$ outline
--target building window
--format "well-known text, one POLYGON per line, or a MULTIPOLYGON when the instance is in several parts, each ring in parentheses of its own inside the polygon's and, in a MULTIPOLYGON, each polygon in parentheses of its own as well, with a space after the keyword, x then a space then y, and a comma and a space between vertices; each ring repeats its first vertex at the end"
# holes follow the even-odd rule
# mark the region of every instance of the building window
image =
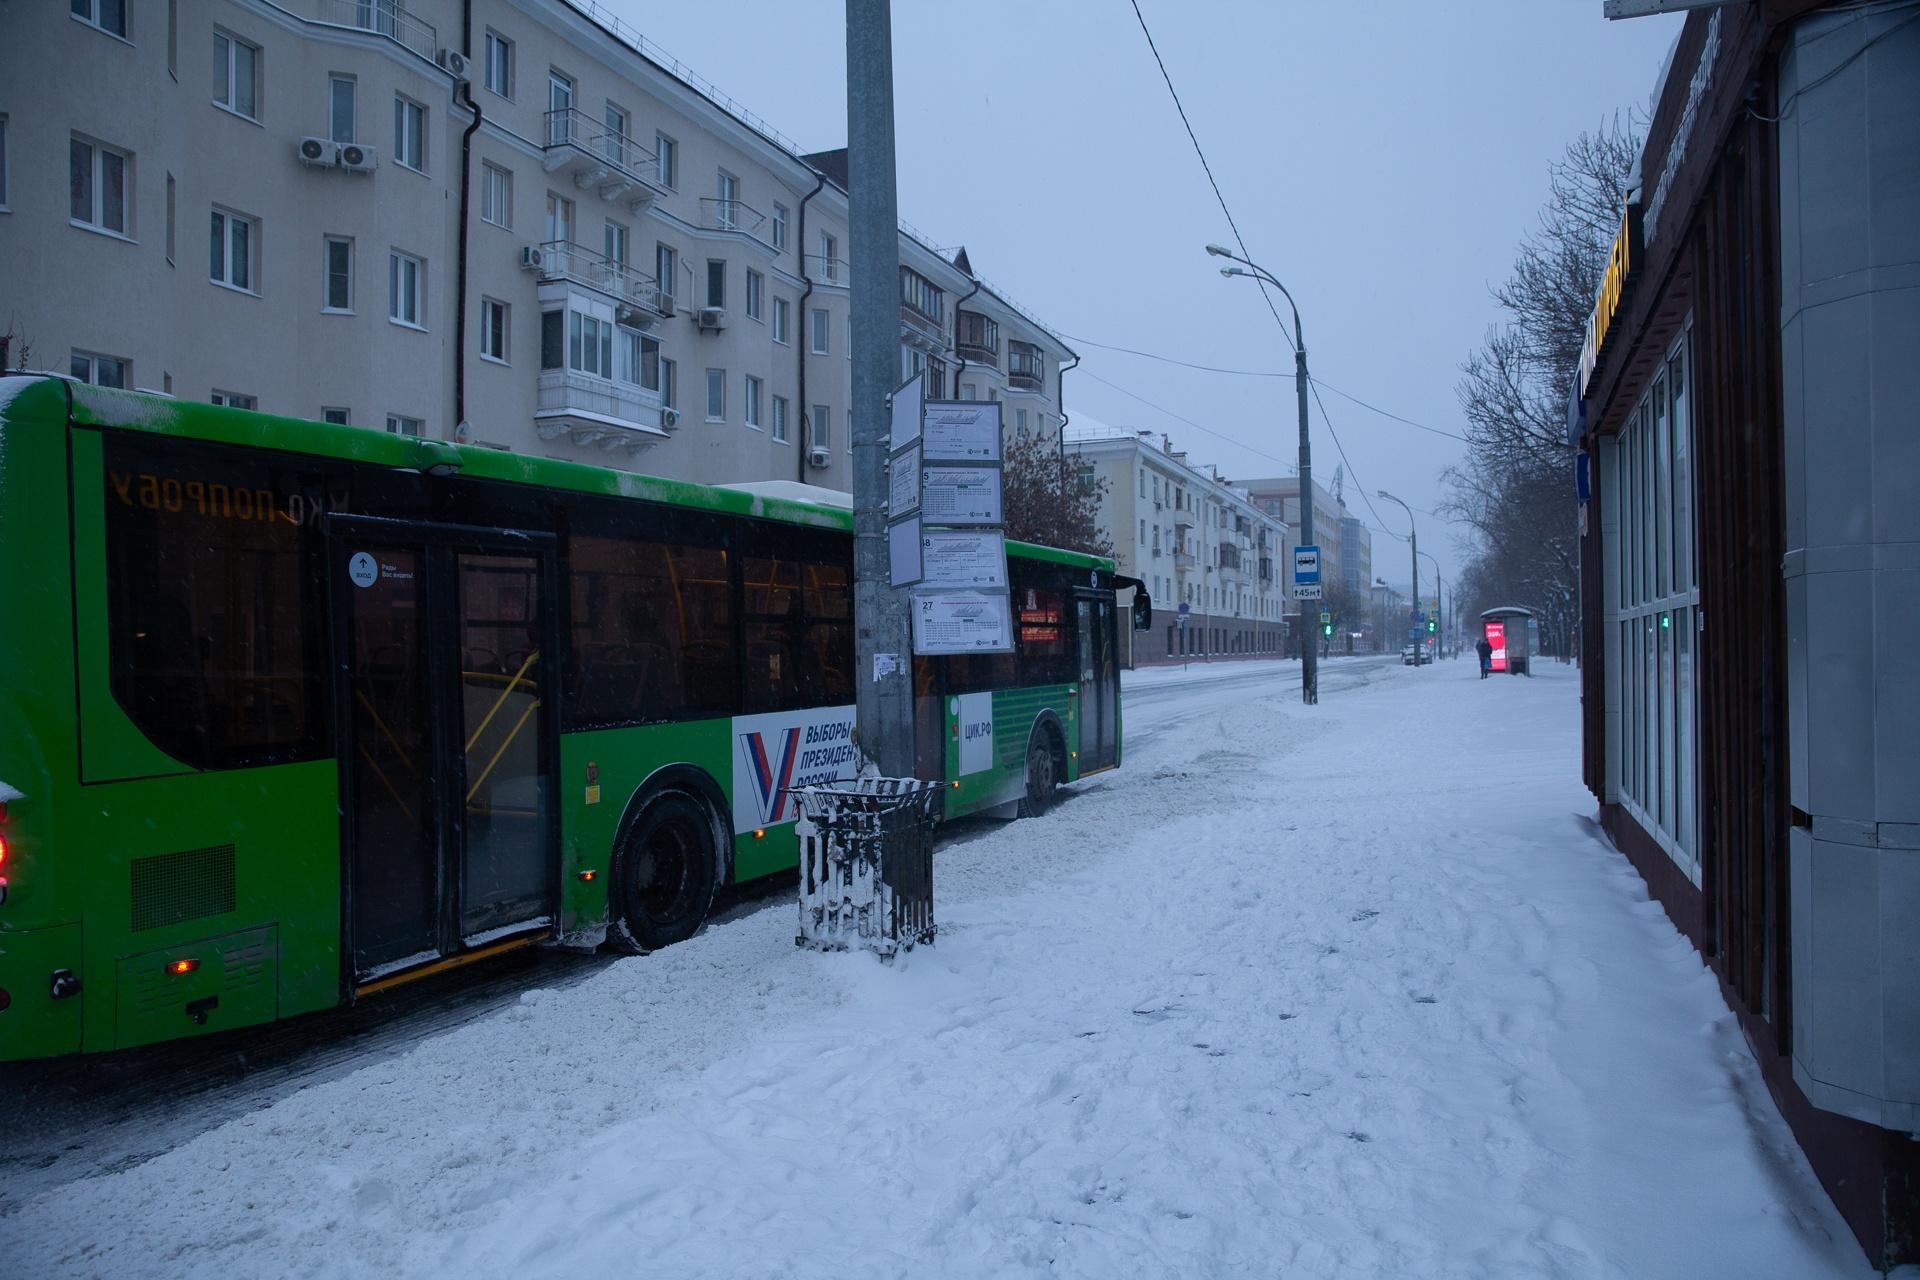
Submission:
POLYGON ((324 239, 324 281, 323 310, 334 313, 351 314, 353 309, 352 242, 349 238, 329 236, 324 239))
POLYGON ((252 411, 257 409, 257 396, 215 389, 210 395, 210 403, 216 406, 223 406, 252 411))
POLYGON ((389 294, 389 318, 393 323, 415 328, 424 328, 423 290, 425 267, 424 259, 395 250, 390 253, 389 294))
POLYGON ((570 78, 550 68, 546 145, 553 146, 573 142, 573 110, 574 84, 570 78))
POLYGON ((258 221, 239 214, 216 208, 211 212, 210 259, 210 281, 239 291, 254 292, 252 264, 257 238, 258 221))
POLYGON ((972 355, 986 355, 988 364, 998 364, 999 341, 997 321, 980 313, 962 310, 956 310, 956 345, 972 355))
POLYGON ((489 28, 485 33, 484 52, 484 84, 487 89, 504 98, 512 98, 513 92, 514 43, 489 28))
POLYGON ((763 319, 763 306, 764 276, 759 272, 749 268, 746 273, 746 298, 745 307, 748 318, 763 319))
POLYGON ((258 99, 259 47, 216 29, 213 34, 214 50, 213 98, 215 104, 237 115, 254 120, 258 119, 258 99))
POLYGON ((805 443, 814 448, 831 448, 831 414, 829 406, 816 404, 812 408, 808 438, 805 443))
POLYGON ((673 189, 677 187, 677 142, 667 135, 656 133, 656 180, 662 187, 673 189))
POLYGON ((483 297, 481 303, 481 336, 480 353, 482 358, 506 364, 509 359, 509 304, 490 298, 483 297))
POLYGON ((70 375, 80 381, 106 387, 125 388, 129 385, 129 362, 125 359, 76 350, 70 356, 70 375))
POLYGON ((786 206, 776 202, 772 209, 772 244, 776 251, 784 250, 787 246, 788 232, 788 210, 786 206))
POLYGON ((386 417, 386 429, 389 433, 403 436, 418 437, 423 434, 424 420, 420 418, 389 413, 386 417))
POLYGON ((0 114, 0 211, 6 211, 9 207, 7 133, 8 117, 0 114))
POLYGON ((662 356, 659 362, 660 370, 660 392, 663 405, 670 408, 677 407, 677 362, 662 356))
POLYGON ((629 230, 625 225, 612 220, 606 220, 604 236, 604 254, 610 262, 623 266, 627 265, 629 230))
POLYGON ((126 237, 130 224, 130 153, 76 136, 70 139, 70 219, 74 224, 126 237))
POLYGON ((789 441, 789 429, 788 422, 789 402, 785 397, 776 396, 772 397, 772 413, 771 432, 773 440, 785 443, 789 441))
POLYGON ((402 96, 396 96, 394 106, 394 141, 393 152, 396 163, 424 174, 426 170, 426 107, 402 96))
POLYGON ((720 308, 725 306, 725 260, 708 259, 707 264, 706 293, 705 307, 720 308))
POLYGON ((749 375, 744 378, 744 420, 747 425, 756 429, 761 427, 761 403, 763 383, 760 378, 749 375))
POLYGON ((902 303, 924 316, 937 322, 942 319, 944 303, 944 292, 917 272, 903 266, 900 270, 900 294, 902 303))
POLYGON ((75 19, 124 39, 127 35, 126 0, 69 0, 71 14, 75 19))
POLYGON ((810 349, 813 354, 824 355, 829 353, 829 324, 828 311, 817 308, 810 311, 810 349))
POLYGON ((657 243, 655 270, 657 287, 664 295, 668 310, 671 311, 673 299, 676 292, 675 282, 677 255, 674 249, 664 243, 657 243))
POLYGON ((602 139, 602 152, 610 161, 623 166, 627 163, 629 116, 626 110, 610 102, 605 105, 603 118, 605 129, 602 139))
POLYGON ((838 280, 839 261, 837 251, 837 238, 823 231, 820 238, 821 279, 831 284, 838 280))
POLYGON ((567 313, 568 333, 568 367, 575 371, 609 379, 614 377, 612 340, 615 326, 609 319, 570 309, 567 313))
MULTIPOLYGON (((166 176, 164 213, 165 221, 165 257, 169 266, 175 265, 176 259, 176 179, 174 174, 168 172, 166 176)), ((0 174, 3 174, 4 156, 0 153, 0 174)), ((4 200, 0 198, 0 207, 4 207, 4 200)))
POLYGON ((706 420, 710 422, 723 422, 725 418, 725 389, 726 375, 724 370, 709 368, 706 372, 706 420))
POLYGON ((722 168, 717 174, 716 195, 716 212, 717 226, 721 229, 735 229, 738 221, 739 207, 739 179, 722 168))
POLYGON ((332 141, 339 143, 351 143, 355 141, 357 121, 357 82, 353 77, 335 74, 329 77, 329 135, 332 141))
POLYGON ((775 297, 772 301, 771 331, 773 340, 781 344, 789 343, 790 304, 785 298, 775 297))
POLYGON ((1016 428, 1019 435, 1025 436, 1028 426, 1028 414, 1025 408, 1016 409, 1016 428))
POLYGON ((574 205, 572 200, 550 192, 547 196, 546 239, 549 243, 565 245, 573 243, 574 205))
POLYGON ((1677 864, 1690 875, 1697 875, 1697 678, 1693 638, 1700 621, 1694 550, 1690 333, 1684 333, 1652 376, 1651 385, 1619 434, 1602 451, 1602 499, 1620 536, 1607 544, 1608 586, 1609 704, 1619 706, 1618 734, 1609 754, 1612 791, 1677 864))
POLYGON ((329 406, 322 406, 322 422, 334 425, 350 425, 350 411, 347 407, 329 406))
POLYGON ((510 230, 512 225, 511 212, 512 174, 508 170, 488 162, 482 162, 482 191, 481 214, 483 221, 510 230))
POLYGON ((657 393, 662 390, 660 344, 657 339, 622 329, 621 335, 619 379, 657 393))
POLYGON ((845 449, 851 455, 853 448, 853 410, 849 407, 844 412, 845 440, 845 449))

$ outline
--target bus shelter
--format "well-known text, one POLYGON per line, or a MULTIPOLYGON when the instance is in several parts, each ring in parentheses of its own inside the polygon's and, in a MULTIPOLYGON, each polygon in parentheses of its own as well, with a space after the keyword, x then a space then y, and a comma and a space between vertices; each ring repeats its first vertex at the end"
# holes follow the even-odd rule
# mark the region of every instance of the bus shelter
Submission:
POLYGON ((1531 610, 1517 606, 1503 606, 1483 611, 1481 615, 1483 634, 1492 647, 1491 671, 1530 675, 1530 657, 1537 649, 1538 622, 1531 610))

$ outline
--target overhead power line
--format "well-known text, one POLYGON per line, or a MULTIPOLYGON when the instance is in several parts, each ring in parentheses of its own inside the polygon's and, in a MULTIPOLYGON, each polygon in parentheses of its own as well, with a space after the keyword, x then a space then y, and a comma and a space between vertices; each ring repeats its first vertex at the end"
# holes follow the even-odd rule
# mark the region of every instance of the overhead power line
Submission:
MULTIPOLYGON (((1076 344, 1123 353, 1195 370, 1234 376, 1293 380, 1295 376, 1291 371, 1237 369, 1192 362, 1137 349, 1094 341, 1056 330, 1064 338, 1076 344)), ((1311 381, 1369 411, 1411 427, 1468 444, 1473 442, 1463 435, 1414 420, 1381 408, 1313 375, 1311 381)))

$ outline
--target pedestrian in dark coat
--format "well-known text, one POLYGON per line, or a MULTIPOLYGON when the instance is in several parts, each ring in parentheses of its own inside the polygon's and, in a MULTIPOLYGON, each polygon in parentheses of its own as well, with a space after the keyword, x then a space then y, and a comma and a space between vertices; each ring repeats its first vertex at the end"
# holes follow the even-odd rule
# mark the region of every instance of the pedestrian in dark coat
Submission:
POLYGON ((1479 657, 1481 679, 1487 678, 1491 669, 1491 661, 1493 646, 1483 633, 1475 647, 1479 657))

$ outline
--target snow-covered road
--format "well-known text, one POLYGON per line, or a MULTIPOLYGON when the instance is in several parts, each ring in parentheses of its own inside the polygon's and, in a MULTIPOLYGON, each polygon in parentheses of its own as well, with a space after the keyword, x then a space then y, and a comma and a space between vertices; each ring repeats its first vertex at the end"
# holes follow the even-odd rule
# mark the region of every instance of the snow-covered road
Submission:
POLYGON ((665 953, 622 962, 216 1127, 164 1155, 35 1196, 0 1221, 0 1271, 25 1276, 711 1276, 1864 1277, 1872 1274, 1791 1142, 1711 978, 1626 865, 1582 823, 1574 676, 1549 664, 1537 680, 1477 680, 1469 662, 1417 669, 1359 660, 1327 666, 1319 708, 1299 706, 1297 664, 1272 664, 1266 675, 1157 674, 1129 688, 1129 763, 1083 786, 1045 818, 989 829, 947 848, 936 867, 940 941, 897 964, 796 952, 787 910, 748 911, 665 953))

